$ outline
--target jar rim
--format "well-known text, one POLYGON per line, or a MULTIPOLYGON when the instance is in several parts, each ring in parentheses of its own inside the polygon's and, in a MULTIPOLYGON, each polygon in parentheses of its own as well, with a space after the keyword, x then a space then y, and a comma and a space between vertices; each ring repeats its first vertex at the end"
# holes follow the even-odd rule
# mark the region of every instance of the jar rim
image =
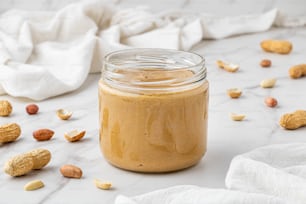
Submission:
POLYGON ((134 48, 132 49, 125 49, 112 52, 105 56, 102 71, 102 78, 105 83, 110 86, 121 90, 125 90, 129 92, 145 93, 150 92, 172 92, 174 91, 190 89, 203 83, 203 80, 206 79, 206 70, 204 57, 198 54, 191 52, 170 49, 152 48, 134 48))
POLYGON ((153 52, 151 51, 158 52, 163 52, 175 54, 181 53, 179 54, 187 54, 192 55, 198 57, 199 61, 195 64, 191 66, 180 67, 176 69, 192 68, 190 67, 202 66, 200 65, 205 64, 205 58, 201 55, 191 51, 185 51, 173 49, 155 48, 130 48, 128 49, 124 49, 111 52, 105 55, 103 63, 105 65, 115 65, 111 60, 111 58, 117 55, 134 52, 136 53, 153 52))

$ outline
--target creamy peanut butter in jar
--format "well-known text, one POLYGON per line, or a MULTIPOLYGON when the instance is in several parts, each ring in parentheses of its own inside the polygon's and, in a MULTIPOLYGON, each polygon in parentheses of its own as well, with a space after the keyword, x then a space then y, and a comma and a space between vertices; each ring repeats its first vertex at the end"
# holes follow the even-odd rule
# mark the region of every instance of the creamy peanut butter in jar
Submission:
POLYGON ((206 151, 208 100, 208 82, 206 78, 206 69, 204 65, 204 59, 199 55, 193 53, 174 50, 156 49, 131 49, 114 52, 105 57, 101 80, 99 82, 100 139, 100 147, 105 158, 113 165, 123 169, 141 172, 165 172, 183 169, 194 165, 202 158, 206 151))

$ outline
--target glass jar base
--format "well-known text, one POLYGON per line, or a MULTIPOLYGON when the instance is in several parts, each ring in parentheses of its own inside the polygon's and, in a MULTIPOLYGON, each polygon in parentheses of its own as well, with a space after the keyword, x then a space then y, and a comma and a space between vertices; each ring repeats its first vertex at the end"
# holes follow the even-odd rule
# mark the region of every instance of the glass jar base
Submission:
POLYGON ((160 163, 155 165, 149 164, 151 165, 145 165, 141 163, 136 164, 132 165, 122 165, 122 163, 119 164, 113 161, 106 159, 108 162, 109 163, 113 166, 120 169, 133 172, 146 173, 168 173, 175 172, 187 169, 192 167, 198 164, 201 160, 205 154, 205 153, 199 158, 197 158, 193 160, 188 160, 188 162, 186 162, 178 164, 169 165, 169 164, 165 166, 161 166, 160 163))

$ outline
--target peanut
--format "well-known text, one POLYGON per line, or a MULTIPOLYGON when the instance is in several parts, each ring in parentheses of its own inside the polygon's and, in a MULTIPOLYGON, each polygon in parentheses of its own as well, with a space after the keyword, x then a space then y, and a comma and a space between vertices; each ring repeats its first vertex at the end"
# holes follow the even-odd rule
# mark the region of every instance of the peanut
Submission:
POLYGON ((33 161, 33 165, 32 169, 34 170, 38 170, 41 169, 49 163, 51 159, 51 155, 50 151, 49 151, 45 149, 35 149, 27 153, 28 154, 31 156, 32 156, 33 161))
POLYGON ((268 39, 270 40, 263 40, 260 44, 261 47, 264 51, 269 52, 281 54, 289 54, 291 52, 292 48, 292 43, 288 41, 284 40, 274 40, 268 39))
POLYGON ((289 76, 294 79, 300 78, 301 77, 306 76, 306 64, 300 64, 298 65, 292 66, 289 70, 289 76))
POLYGON ((18 155, 12 158, 8 161, 5 163, 4 172, 12 176, 21 176, 26 174, 30 172, 32 169, 34 165, 33 159, 32 156, 31 156, 27 154, 21 154, 23 155, 18 155))
POLYGON ((276 99, 272 97, 269 97, 265 98, 265 104, 269 107, 275 107, 278 103, 276 99))
POLYGON ((263 59, 260 63, 261 66, 265 68, 268 67, 270 67, 272 63, 271 60, 267 59, 263 59))
POLYGON ((229 72, 234 72, 238 71, 239 67, 239 65, 234 64, 221 61, 222 60, 217 60, 216 62, 219 68, 221 68, 229 72))
POLYGON ((8 174, 12 176, 21 176, 26 174, 35 169, 40 169, 46 165, 47 165, 51 158, 51 155, 49 151, 45 149, 36 149, 29 152, 23 154, 17 155, 13 157, 6 162, 4 167, 4 171, 8 174))
POLYGON ((72 165, 66 164, 68 165, 63 165, 60 169, 61 174, 65 177, 72 178, 76 178, 78 179, 82 177, 82 171, 79 167, 72 165))
POLYGON ((29 182, 24 186, 24 190, 27 191, 37 190, 38 189, 44 187, 44 183, 40 180, 34 180, 29 182))
POLYGON ((236 88, 231 88, 233 89, 229 89, 228 88, 227 93, 231 98, 239 98, 241 96, 242 92, 240 89, 236 88))
POLYGON ((35 131, 34 131, 32 135, 33 135, 34 138, 38 141, 43 141, 50 140, 54 134, 54 131, 47 129, 40 129, 35 131))
POLYGON ((298 110, 292 113, 289 113, 282 115, 279 122, 280 126, 281 126, 286 129, 291 130, 297 129, 301 127, 306 126, 306 111, 304 110, 298 110))
POLYGON ((0 116, 5 116, 3 117, 9 116, 12 112, 13 109, 11 103, 9 101, 5 100, 1 100, 0 103, 0 116))
POLYGON ((56 110, 58 111, 56 112, 58 117, 63 120, 67 120, 72 116, 72 112, 67 110, 62 109, 58 109, 60 110, 56 110))
POLYGON ((0 126, 0 143, 4 143, 11 142, 15 141, 20 135, 21 133, 21 129, 19 125, 15 123, 11 123, 7 124, 0 126))
POLYGON ((239 114, 231 113, 230 116, 233 121, 240 121, 244 120, 245 116, 244 114, 239 114))
POLYGON ((35 104, 30 104, 26 106, 26 112, 30 115, 37 114, 38 110, 39 112, 39 107, 35 104))
POLYGON ((110 182, 103 182, 97 179, 95 179, 94 182, 95 186, 100 189, 107 190, 111 189, 112 185, 110 182))
POLYGON ((84 136, 86 132, 87 131, 83 131, 73 130, 69 132, 66 132, 64 135, 64 137, 65 137, 67 141, 71 142, 75 142, 81 140, 84 136))
POLYGON ((269 79, 266 79, 261 81, 260 86, 263 88, 273 88, 274 87, 277 80, 273 78, 269 79))

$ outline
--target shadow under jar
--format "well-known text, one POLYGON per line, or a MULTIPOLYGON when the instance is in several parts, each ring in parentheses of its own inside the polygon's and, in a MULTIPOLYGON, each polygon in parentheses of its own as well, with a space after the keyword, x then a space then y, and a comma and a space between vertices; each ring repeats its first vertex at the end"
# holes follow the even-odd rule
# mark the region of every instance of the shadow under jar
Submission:
POLYGON ((111 53, 105 57, 102 72, 102 76, 99 82, 100 141, 100 147, 105 158, 113 165, 123 169, 141 172, 168 172, 187 168, 197 163, 206 152, 208 101, 208 82, 206 78, 206 69, 204 65, 204 59, 199 55, 193 53, 174 50, 160 49, 129 49, 111 53))

